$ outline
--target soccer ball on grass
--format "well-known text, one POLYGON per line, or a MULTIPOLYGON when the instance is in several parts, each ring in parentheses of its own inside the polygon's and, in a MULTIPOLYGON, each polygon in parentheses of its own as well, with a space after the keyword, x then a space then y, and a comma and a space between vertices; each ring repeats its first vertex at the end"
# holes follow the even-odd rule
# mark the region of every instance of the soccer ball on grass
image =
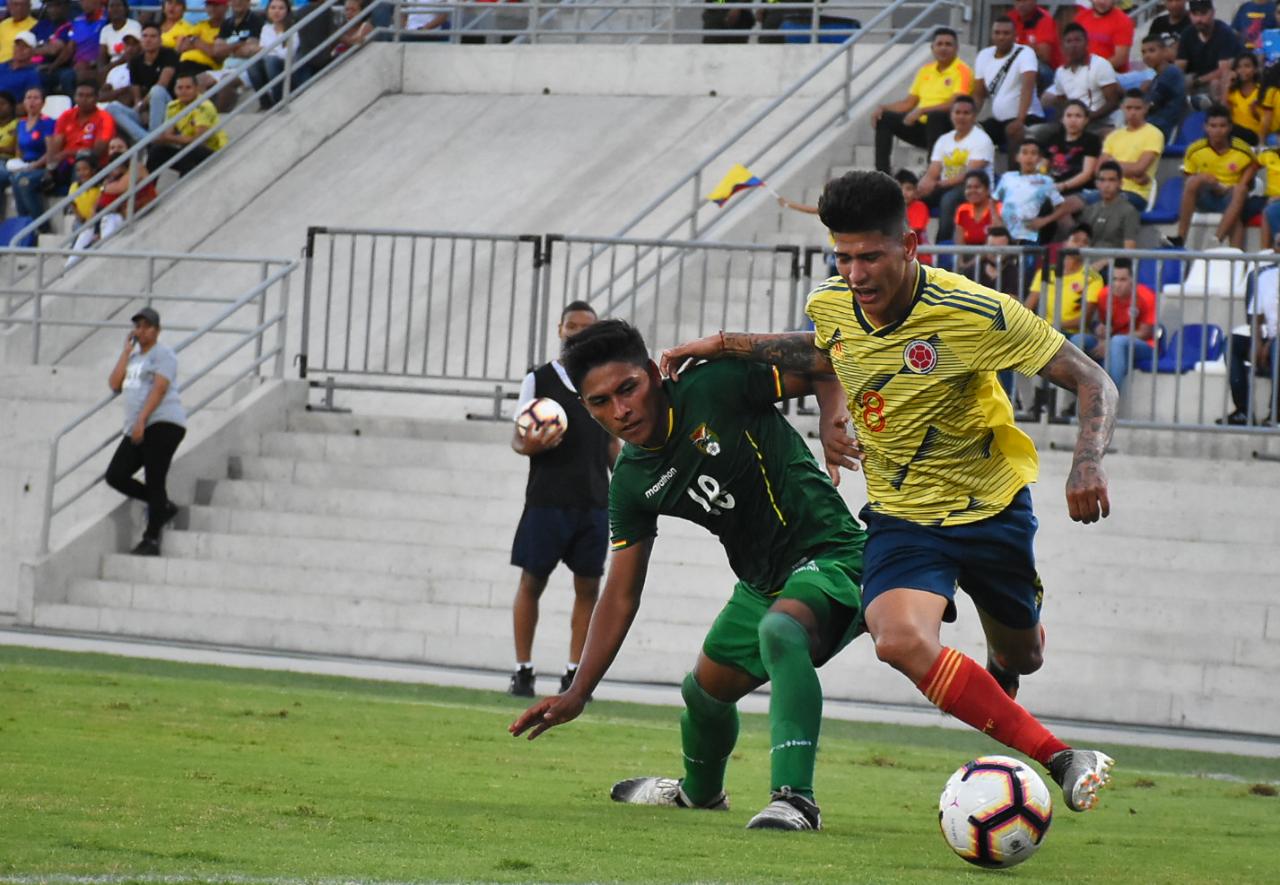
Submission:
POLYGON ((1052 802, 1050 792, 1039 775, 1023 762, 1007 756, 985 756, 966 763, 950 777, 940 798, 939 819, 942 833, 948 845, 962 858, 976 865, 995 868, 1011 867, 1025 861, 1036 852, 1048 829, 1052 818, 1052 802))

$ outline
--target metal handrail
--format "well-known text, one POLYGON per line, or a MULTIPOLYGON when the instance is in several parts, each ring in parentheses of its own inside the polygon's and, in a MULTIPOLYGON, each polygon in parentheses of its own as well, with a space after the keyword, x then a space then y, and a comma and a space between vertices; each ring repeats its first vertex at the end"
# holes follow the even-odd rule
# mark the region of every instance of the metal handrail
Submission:
MULTIPOLYGON (((260 347, 252 362, 226 380, 214 391, 186 410, 189 416, 196 414, 240 381, 254 374, 267 362, 275 360, 273 376, 279 378, 283 376, 287 332, 288 292, 289 281, 300 262, 271 260, 282 265, 210 319, 197 327, 173 348, 176 353, 180 353, 206 335, 215 332, 233 332, 218 327, 238 311, 260 299, 259 323, 253 328, 235 330, 241 335, 178 385, 178 391, 184 391, 208 375, 251 342, 260 347), (271 287, 282 284, 281 308, 271 317, 264 317, 265 300, 271 287), (261 348, 262 337, 272 328, 279 328, 275 345, 269 349, 261 348)), ((113 392, 65 425, 53 437, 50 444, 40 538, 40 554, 48 554, 52 519, 105 479, 99 475, 60 501, 55 501, 56 485, 119 439, 119 433, 113 433, 61 472, 58 468, 59 447, 64 438, 109 406, 120 395, 113 392)))

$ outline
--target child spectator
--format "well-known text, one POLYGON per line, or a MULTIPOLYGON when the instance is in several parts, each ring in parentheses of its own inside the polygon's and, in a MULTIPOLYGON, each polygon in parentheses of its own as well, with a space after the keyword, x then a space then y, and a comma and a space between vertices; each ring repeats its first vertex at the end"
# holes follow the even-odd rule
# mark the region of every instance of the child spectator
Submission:
MULTIPOLYGON (((124 225, 126 217, 130 217, 128 192, 132 184, 146 179, 149 173, 144 163, 138 162, 135 169, 133 164, 123 164, 110 171, 101 187, 96 209, 103 213, 98 222, 98 239, 107 239, 124 225)), ((157 192, 155 181, 151 181, 136 191, 133 197, 133 214, 139 212, 155 199, 157 192)), ((109 143, 108 162, 113 161, 127 152, 128 146, 122 138, 116 137, 109 143)))
POLYGON ((1129 69, 1129 54, 1134 42, 1134 25, 1132 19, 1123 11, 1116 7, 1115 0, 1092 0, 1090 7, 1078 10, 1074 21, 1086 30, 1088 37, 1088 51, 1110 62, 1116 73, 1126 73, 1129 69))
MULTIPOLYGON (((175 81, 175 99, 168 106, 166 120, 177 118, 176 126, 157 137, 158 146, 152 148, 149 162, 154 170, 165 165, 187 146, 200 140, 205 133, 219 125, 220 120, 217 110, 210 101, 200 99, 195 74, 179 74, 175 81)), ((181 175, 186 174, 227 144, 226 131, 219 131, 175 161, 171 167, 181 175)))
POLYGON ((1056 136, 1045 145, 1045 151, 1048 161, 1048 171, 1059 191, 1064 197, 1078 194, 1092 186, 1097 164, 1102 148, 1102 142, 1098 135, 1087 129, 1088 119, 1087 107, 1082 101, 1072 100, 1067 103, 1056 136))
POLYGON ((1240 39, 1245 49, 1255 53, 1262 50, 1262 35, 1263 31, 1280 27, 1277 23, 1276 2, 1255 2, 1255 0, 1247 0, 1238 7, 1232 20, 1232 28, 1240 39))
POLYGON ((1140 90, 1129 90, 1122 104, 1125 125, 1111 132, 1103 142, 1101 164, 1113 160, 1121 169, 1123 194, 1140 214, 1145 210, 1151 194, 1154 177, 1166 142, 1160 130, 1146 121, 1147 103, 1140 90))
MULTIPOLYGON (((1069 213, 1073 207, 1060 193, 1049 176, 1038 171, 1042 156, 1041 149, 1035 141, 1027 140, 1019 147, 1016 158, 1018 169, 1004 173, 992 195, 1001 204, 996 216, 997 223, 1008 229, 1015 243, 1022 245, 1037 245, 1043 229, 1069 213), (1040 214, 1047 201, 1053 209, 1046 215, 1040 214)), ((1081 203, 1076 197, 1073 202, 1077 209, 1081 203)))
POLYGON ((1086 263, 1077 250, 1090 247, 1092 240, 1092 230, 1086 225, 1080 224, 1075 227, 1066 239, 1065 248, 1059 256, 1060 272, 1039 270, 1035 274, 1026 303, 1028 309, 1035 311, 1040 307, 1042 289, 1044 292, 1044 309, 1042 316, 1061 331, 1068 333, 1089 328, 1093 310, 1104 284, 1101 275, 1086 263))
MULTIPOLYGON (((963 184, 964 201, 956 208, 954 216, 954 228, 959 234, 957 244, 973 246, 986 245, 988 233, 999 207, 994 205, 990 198, 990 181, 986 170, 974 170, 966 174, 963 184)), ((973 277, 975 259, 971 256, 959 256, 956 266, 957 272, 973 277)))
POLYGON ((927 242, 926 234, 930 216, 929 207, 917 197, 918 179, 916 175, 907 169, 901 169, 893 176, 899 184, 907 206, 907 219, 908 227, 915 232, 920 243, 927 242))
POLYGON ((1187 88, 1195 106, 1203 107, 1223 100, 1229 87, 1232 62, 1244 50, 1239 39, 1226 23, 1216 20, 1212 0, 1191 0, 1189 9, 1192 26, 1185 31, 1180 39, 1177 64, 1187 75, 1187 88))
POLYGON ((1177 43, 1159 35, 1147 35, 1142 44, 1142 58, 1147 67, 1157 72, 1155 78, 1148 81, 1142 86, 1150 106, 1146 120, 1160 130, 1167 144, 1172 141, 1176 127, 1182 119, 1186 106, 1186 77, 1174 62, 1177 50, 1177 43))
POLYGON ((928 169, 917 187, 917 196, 928 204, 939 208, 938 242, 954 241, 954 218, 956 207, 963 201, 965 176, 969 171, 993 168, 995 147, 987 132, 976 125, 976 104, 969 95, 955 97, 951 110, 952 130, 942 135, 933 146, 928 169))
POLYGON ((1071 341, 1104 367, 1119 391, 1123 391, 1123 385, 1134 359, 1139 356, 1149 360, 1155 351, 1156 342, 1154 337, 1157 318, 1156 295, 1148 286, 1135 283, 1131 259, 1121 257, 1114 261, 1110 284, 1099 291, 1094 309, 1091 331, 1072 335, 1071 341))
POLYGON ((1229 242, 1238 247, 1243 244, 1244 228, 1241 218, 1257 167, 1251 147, 1240 138, 1233 137, 1230 112, 1224 105, 1214 105, 1208 110, 1205 127, 1206 137, 1198 140, 1189 146, 1184 157, 1183 170, 1185 180, 1176 236, 1168 238, 1172 246, 1182 246, 1190 226, 1192 216, 1196 211, 1223 214, 1216 233, 1220 242, 1229 242))
MULTIPOLYGON (((95 160, 90 152, 82 152, 76 156, 73 165, 73 179, 67 195, 72 198, 71 213, 74 217, 74 228, 79 231, 72 248, 79 249, 87 249, 96 238, 96 233, 93 225, 89 224, 95 214, 101 187, 97 185, 91 187, 86 185, 96 172, 95 160)), ((66 261, 68 268, 76 263, 79 257, 73 256, 66 261)))
POLYGON ((1233 64, 1231 84, 1224 101, 1230 110, 1233 127, 1232 135, 1242 139, 1252 146, 1257 146, 1263 142, 1271 124, 1273 110, 1267 103, 1259 82, 1259 72, 1257 60, 1252 53, 1244 52, 1236 57, 1233 64))
MULTIPOLYGON (((1123 249, 1135 250, 1141 221, 1139 210, 1128 200, 1122 197, 1121 185, 1122 177, 1120 164, 1111 159, 1099 165, 1096 181, 1099 200, 1086 207, 1081 214, 1081 222, 1090 226, 1092 243, 1096 248, 1123 249)), ((1094 263, 1095 269, 1102 270, 1109 264, 1105 258, 1094 263)))

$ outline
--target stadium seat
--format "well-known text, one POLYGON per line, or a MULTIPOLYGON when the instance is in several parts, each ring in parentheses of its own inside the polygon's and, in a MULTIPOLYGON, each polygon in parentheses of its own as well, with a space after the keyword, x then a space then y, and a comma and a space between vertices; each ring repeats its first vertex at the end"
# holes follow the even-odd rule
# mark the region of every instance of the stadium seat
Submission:
POLYGON ((1164 286, 1177 284, 1181 282, 1183 274, 1183 261, 1177 260, 1173 254, 1184 250, 1173 247, 1163 247, 1162 251, 1171 252, 1170 259, 1140 259, 1138 263, 1137 276, 1138 282, 1147 286, 1154 292, 1161 291, 1164 286))
POLYGON ((1158 361, 1164 354, 1168 337, 1167 332, 1163 324, 1157 324, 1155 329, 1156 349, 1154 355, 1134 351, 1133 364, 1135 369, 1146 372, 1153 372, 1153 360, 1158 361))
POLYGON ((34 220, 28 216, 14 216, 0 222, 0 246, 7 246, 28 248, 36 246, 36 236, 34 232, 28 234, 19 241, 15 241, 14 237, 34 220))
POLYGON ((1170 144, 1165 147, 1164 156, 1183 156, 1187 147, 1193 142, 1204 137, 1204 129, 1206 118, 1206 111, 1194 111, 1187 114, 1179 125, 1176 133, 1170 144))
MULTIPOLYGON (((1193 369, 1201 362, 1216 362, 1222 359, 1225 341, 1223 330, 1217 325, 1187 324, 1172 334, 1165 346, 1163 337, 1160 341, 1159 355, 1156 365, 1156 372, 1163 374, 1183 374, 1193 369)), ((1135 367, 1150 372, 1150 359, 1135 359, 1135 367)))
MULTIPOLYGON (((1167 295, 1184 294, 1190 296, 1207 295, 1225 297, 1234 295, 1242 297, 1245 291, 1245 279, 1247 268, 1246 262, 1209 259, 1194 259, 1183 282, 1162 285, 1161 292, 1167 295)), ((1231 247, 1219 247, 1204 251, 1226 255, 1241 255, 1241 251, 1231 247)))
MULTIPOLYGON (((824 44, 841 44, 857 30, 861 29, 861 22, 855 19, 850 19, 822 16, 819 20, 819 29, 818 42, 824 44)), ((784 36, 784 43, 813 43, 810 33, 811 21, 808 15, 784 19, 780 30, 793 32, 784 36)))
POLYGON ((51 94, 46 97, 44 107, 42 113, 56 120, 59 116, 71 107, 72 103, 72 99, 68 96, 57 94, 51 94))
POLYGON ((1162 183, 1158 188, 1154 207, 1142 214, 1141 219, 1142 224, 1171 224, 1177 222, 1184 185, 1183 177, 1179 175, 1162 183))

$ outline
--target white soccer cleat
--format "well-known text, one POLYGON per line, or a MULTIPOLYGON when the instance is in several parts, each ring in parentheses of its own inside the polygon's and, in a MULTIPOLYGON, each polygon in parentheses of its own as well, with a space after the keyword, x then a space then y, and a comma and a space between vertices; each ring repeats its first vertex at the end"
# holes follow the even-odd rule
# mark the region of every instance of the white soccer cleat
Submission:
POLYGON ((1098 751, 1069 749, 1056 753, 1049 761, 1049 771, 1054 780, 1062 787, 1065 801, 1071 810, 1079 812, 1090 810, 1097 804, 1099 791, 1110 783, 1114 759, 1098 751))
POLYGON ((612 800, 629 804, 727 811, 729 807, 726 793, 722 791, 711 802, 700 806, 692 803, 682 789, 680 780, 653 776, 632 778, 618 782, 612 787, 610 796, 612 800))
POLYGON ((778 791, 772 793, 772 801, 760 812, 749 821, 746 828, 751 829, 767 829, 793 831, 821 830, 821 819, 818 805, 805 797, 792 792, 789 787, 784 786, 778 791))

